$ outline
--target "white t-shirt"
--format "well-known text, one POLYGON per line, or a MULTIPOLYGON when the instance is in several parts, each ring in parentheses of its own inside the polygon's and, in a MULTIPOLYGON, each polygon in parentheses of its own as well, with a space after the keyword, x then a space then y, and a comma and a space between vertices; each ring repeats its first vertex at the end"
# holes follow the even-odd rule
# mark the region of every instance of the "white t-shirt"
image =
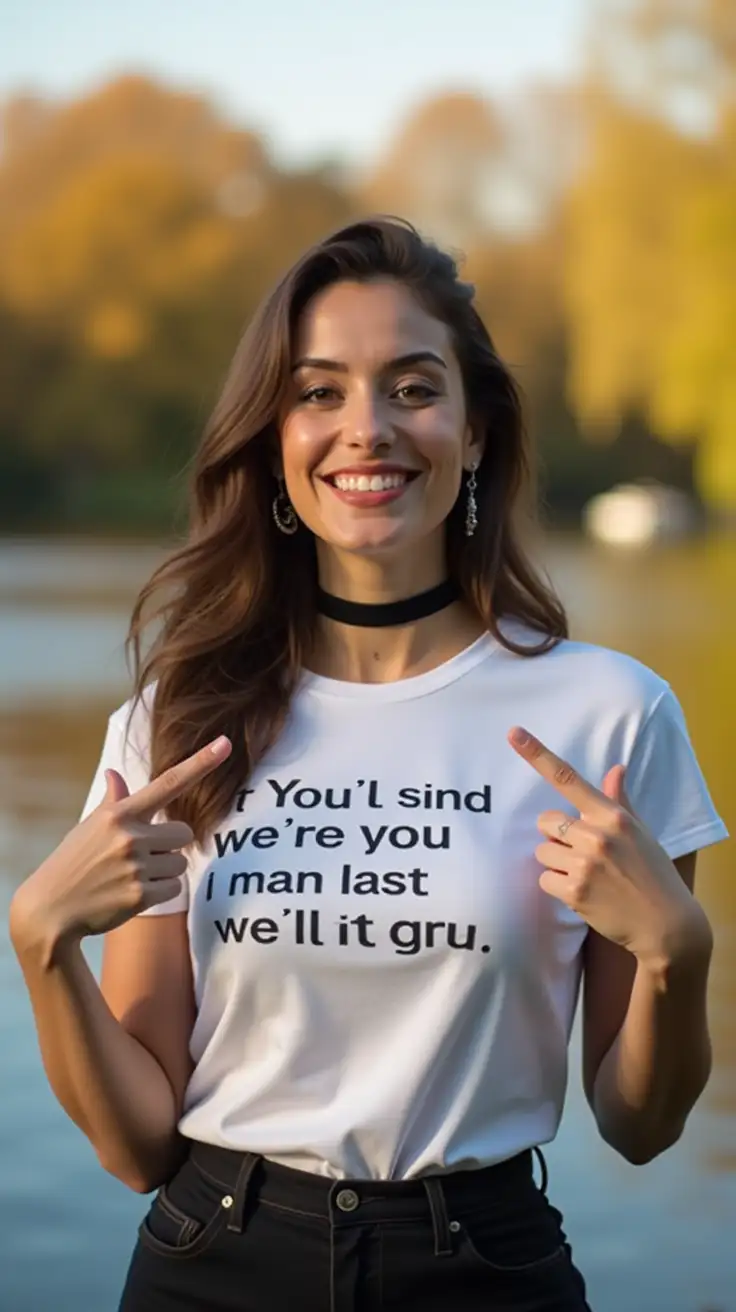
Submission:
MULTIPOLYGON (((260 1154, 279 1163, 331 1177, 400 1179, 491 1164, 555 1137, 567 1082, 567 1047, 578 994, 585 922, 539 888, 537 816, 545 809, 569 807, 506 742, 507 730, 520 722, 598 786, 611 765, 626 764, 626 788, 636 811, 673 859, 727 837, 693 754, 679 704, 665 681, 627 655, 568 640, 540 658, 516 657, 487 635, 431 672, 393 682, 363 685, 306 674, 278 744, 261 763, 204 851, 192 859, 180 896, 146 914, 187 912, 198 1012, 190 1043, 195 1065, 179 1126, 184 1136, 260 1154)), ((102 759, 83 814, 104 795, 104 767, 120 769, 132 791, 148 781, 148 711, 139 705, 126 741, 127 703, 110 718, 102 759)))

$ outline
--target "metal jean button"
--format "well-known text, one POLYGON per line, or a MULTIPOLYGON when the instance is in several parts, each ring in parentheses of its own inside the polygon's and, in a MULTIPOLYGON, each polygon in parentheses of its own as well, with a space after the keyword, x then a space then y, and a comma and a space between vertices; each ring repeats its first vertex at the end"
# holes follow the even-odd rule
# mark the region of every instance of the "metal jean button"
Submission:
POLYGON ((359 1205, 359 1198, 356 1192, 351 1189, 343 1189, 338 1192, 335 1199, 336 1206, 342 1211, 349 1212, 355 1210, 359 1205))

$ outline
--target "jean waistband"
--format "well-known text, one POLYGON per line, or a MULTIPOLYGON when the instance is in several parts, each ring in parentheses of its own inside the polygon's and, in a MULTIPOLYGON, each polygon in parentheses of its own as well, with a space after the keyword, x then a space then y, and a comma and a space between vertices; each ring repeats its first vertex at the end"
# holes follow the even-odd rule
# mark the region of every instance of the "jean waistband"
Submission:
POLYGON ((466 1214, 497 1199, 508 1199, 515 1188, 529 1187, 533 1178, 533 1157, 536 1153, 542 1166, 542 1190, 546 1193, 547 1167, 539 1149, 529 1149, 505 1161, 483 1168, 455 1171, 408 1180, 334 1179, 275 1163, 259 1155, 194 1141, 189 1156, 196 1168, 232 1195, 227 1228, 242 1232, 247 1203, 255 1199, 280 1208, 327 1220, 340 1225, 431 1219, 435 1235, 435 1250, 439 1256, 451 1251, 450 1216, 466 1214))

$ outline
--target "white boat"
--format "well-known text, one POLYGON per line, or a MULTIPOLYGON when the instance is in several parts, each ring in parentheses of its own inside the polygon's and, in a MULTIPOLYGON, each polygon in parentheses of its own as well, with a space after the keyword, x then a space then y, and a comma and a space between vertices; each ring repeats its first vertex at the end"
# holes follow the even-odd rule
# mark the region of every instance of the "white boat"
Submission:
POLYGON ((597 542, 616 547, 642 547, 658 541, 672 541, 688 537, 696 530, 698 519, 696 503, 688 493, 655 481, 643 480, 635 483, 622 483, 592 498, 584 507, 583 523, 586 534, 597 542))

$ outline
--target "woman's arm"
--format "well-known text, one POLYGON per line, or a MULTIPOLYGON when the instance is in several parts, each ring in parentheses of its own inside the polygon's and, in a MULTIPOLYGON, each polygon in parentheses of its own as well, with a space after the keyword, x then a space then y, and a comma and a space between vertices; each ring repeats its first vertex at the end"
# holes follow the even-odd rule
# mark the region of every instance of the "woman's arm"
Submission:
POLYGON ((188 1042, 195 1013, 185 913, 135 918, 105 936, 102 990, 86 962, 78 941, 39 942, 34 917, 24 915, 20 898, 11 907, 11 937, 30 995, 44 1067, 52 1089, 65 1111, 89 1139, 103 1167, 136 1192, 148 1193, 172 1174, 183 1149, 176 1129, 190 1069, 188 1042))
MULTIPOLYGON (((702 933, 681 952, 659 962, 643 965, 628 951, 591 930, 586 941, 584 962, 583 1075, 585 1090, 602 1137, 627 1160, 637 1165, 650 1161, 678 1140, 691 1110, 706 1085, 712 1065, 706 1006, 707 982, 713 939, 704 919, 702 933)), ((673 862, 690 891, 694 885, 696 856, 694 852, 673 862)))

